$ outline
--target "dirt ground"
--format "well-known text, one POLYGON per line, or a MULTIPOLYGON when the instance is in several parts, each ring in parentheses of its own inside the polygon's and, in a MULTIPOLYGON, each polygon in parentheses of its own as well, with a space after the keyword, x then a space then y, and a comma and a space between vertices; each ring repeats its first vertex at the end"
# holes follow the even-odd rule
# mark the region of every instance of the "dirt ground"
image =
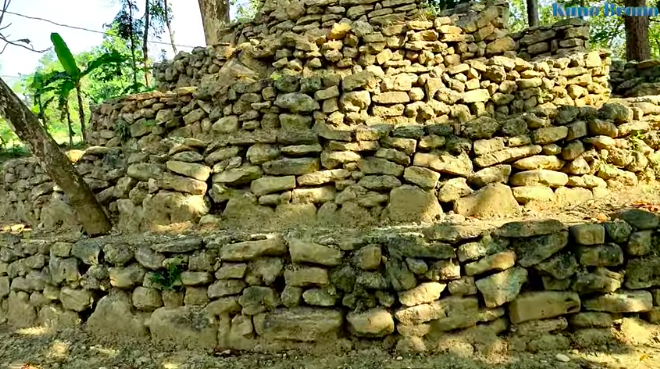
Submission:
MULTIPOLYGON (((609 220, 611 214, 620 209, 632 207, 648 210, 653 212, 660 213, 660 182, 653 182, 649 183, 642 183, 634 187, 628 187, 621 189, 611 189, 607 196, 599 198, 594 198, 578 204, 559 205, 552 203, 531 203, 521 207, 520 213, 497 219, 487 219, 467 218, 450 214, 446 214, 441 222, 464 224, 486 229, 499 226, 510 221, 538 219, 556 219, 568 224, 591 222, 601 222, 609 220)), ((45 231, 41 229, 31 229, 28 225, 17 223, 0 223, 0 232, 19 234, 29 230, 35 237, 46 237, 60 233, 56 230, 45 231)), ((195 232, 195 230, 185 229, 178 232, 183 233, 195 232)), ((174 228, 165 233, 177 233, 176 229, 174 228)), ((256 229, 257 233, 265 230, 256 229)), ((68 227, 65 232, 70 234, 68 227)), ((409 227, 409 224, 402 227, 409 227)))
POLYGON ((660 368, 660 329, 646 325, 642 327, 633 324, 633 329, 617 331, 617 341, 605 346, 598 346, 591 350, 571 350, 533 354, 525 353, 512 353, 485 358, 477 356, 463 357, 447 354, 403 356, 380 349, 354 350, 338 354, 311 355, 292 352, 276 354, 252 354, 232 352, 210 353, 166 350, 145 344, 115 345, 102 344, 79 330, 53 334, 40 327, 15 331, 0 330, 0 369, 9 369, 171 369, 242 368, 315 369, 327 368, 338 369, 386 369, 423 368, 450 369, 504 368, 517 369, 623 369, 660 368))
MULTIPOLYGON (((521 213, 509 217, 497 219, 485 219, 467 218, 463 223, 472 224, 481 226, 492 225, 500 225, 507 222, 519 220, 542 219, 557 219, 567 224, 590 222, 602 222, 610 219, 610 215, 618 210, 632 207, 660 213, 660 182, 653 182, 649 183, 642 183, 634 187, 628 187, 620 189, 611 189, 607 196, 591 199, 574 205, 570 204, 559 205, 552 203, 530 203, 522 207, 521 213)), ((455 218, 461 221, 462 217, 455 218)), ((447 221, 452 219, 449 215, 447 221)))

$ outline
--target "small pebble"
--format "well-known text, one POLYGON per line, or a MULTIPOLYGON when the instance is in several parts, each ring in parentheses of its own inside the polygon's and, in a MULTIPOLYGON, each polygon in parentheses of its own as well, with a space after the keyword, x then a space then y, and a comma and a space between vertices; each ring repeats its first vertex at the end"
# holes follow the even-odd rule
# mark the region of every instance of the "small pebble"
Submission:
POLYGON ((404 359, 403 358, 402 356, 398 356, 397 355, 396 360, 400 361, 404 359))
POLYGON ((558 361, 565 362, 569 362, 571 359, 566 355, 559 353, 561 354, 557 354, 555 357, 558 361))

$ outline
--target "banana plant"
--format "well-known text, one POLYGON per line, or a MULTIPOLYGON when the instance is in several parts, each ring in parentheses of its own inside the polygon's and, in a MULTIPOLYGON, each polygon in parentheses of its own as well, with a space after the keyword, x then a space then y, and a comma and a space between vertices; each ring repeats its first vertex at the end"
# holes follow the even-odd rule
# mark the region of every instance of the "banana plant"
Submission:
MULTIPOLYGON (((57 99, 58 105, 58 109, 60 110, 61 114, 60 120, 65 120, 66 118, 67 123, 69 142, 69 147, 73 147, 73 138, 75 134, 73 127, 69 109, 69 97, 71 92, 75 87, 71 80, 62 80, 56 87, 56 93, 54 97, 57 99)), ((83 131, 83 141, 84 139, 84 126, 80 126, 83 131)))
MULTIPOLYGON (((51 33, 51 40, 60 63, 65 70, 55 74, 51 77, 48 84, 60 82, 60 90, 58 95, 62 97, 61 93, 66 92, 67 97, 70 92, 75 90, 78 104, 79 115, 83 141, 86 141, 86 136, 85 115, 83 101, 82 82, 85 77, 95 70, 109 64, 121 64, 126 60, 122 55, 115 51, 110 52, 90 61, 83 70, 77 64, 75 59, 68 46, 61 36, 57 33, 51 33)), ((65 103, 68 106, 68 98, 65 103)), ((68 108, 66 110, 68 115, 68 108)))
POLYGON ((33 76, 29 86, 29 90, 32 94, 38 110, 37 117, 41 120, 44 127, 48 129, 48 118, 46 115, 46 111, 49 105, 55 100, 56 96, 53 96, 46 98, 48 93, 58 90, 58 86, 49 83, 50 79, 58 72, 43 73, 40 71, 36 71, 33 76))

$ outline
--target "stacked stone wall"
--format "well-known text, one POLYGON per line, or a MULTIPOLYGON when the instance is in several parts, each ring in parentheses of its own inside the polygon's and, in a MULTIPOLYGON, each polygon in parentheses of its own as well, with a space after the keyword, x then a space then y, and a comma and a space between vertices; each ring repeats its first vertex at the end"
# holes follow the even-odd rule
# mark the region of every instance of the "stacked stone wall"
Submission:
MULTIPOLYGON (((505 26, 509 8, 502 3, 466 4, 442 14, 429 13, 412 0, 313 0, 305 2, 267 2, 257 22, 236 26, 222 44, 178 56, 173 63, 157 66, 155 75, 164 91, 118 98, 94 108, 88 134, 92 148, 68 153, 124 234, 90 239, 73 236, 51 239, 3 234, 0 243, 0 322, 19 328, 41 323, 57 329, 78 326, 108 339, 139 339, 196 349, 275 350, 373 344, 406 352, 460 350, 487 354, 513 350, 542 351, 605 343, 623 318, 641 317, 653 323, 660 322, 660 221, 656 214, 630 209, 614 214, 611 222, 566 225, 554 220, 508 223, 498 228, 460 222, 467 217, 497 218, 515 215, 524 207, 572 204, 607 195, 609 190, 655 179, 660 165, 659 98, 609 99, 610 60, 607 52, 582 53, 584 25, 574 20, 510 36, 505 26), (176 235, 136 235, 144 231, 179 230, 196 225, 212 232, 176 235), (373 226, 404 222, 405 228, 373 226)), ((75 226, 75 217, 64 196, 32 158, 3 164, 0 206, 3 221, 16 220, 57 230, 75 226)))
MULTIPOLYGON (((10 160, 2 164, 2 183, 0 187, 0 218, 5 223, 18 222, 34 226, 40 225, 48 229, 55 230, 78 228, 78 222, 67 197, 50 178, 39 164, 35 157, 10 160)), ((113 199, 123 196, 121 189, 128 179, 125 178, 128 163, 121 149, 117 147, 103 147, 97 146, 81 150, 70 150, 67 155, 90 188, 96 195, 99 201, 112 213, 116 213, 116 205, 110 205, 113 199)), ((127 191, 133 188, 135 183, 131 183, 127 191)))
POLYGON ((367 232, 331 231, 262 234, 218 233, 200 236, 164 237, 160 236, 42 239, 4 234, 0 249, 0 323, 20 328, 43 324, 54 329, 78 327, 114 341, 152 339, 154 343, 203 350, 279 350, 329 343, 338 350, 366 344, 406 351, 503 353, 507 350, 565 350, 572 346, 603 345, 616 334, 613 325, 627 317, 641 317, 655 324, 660 320, 660 268, 657 215, 639 210, 627 210, 614 214, 612 222, 569 225, 553 220, 508 223, 495 229, 441 223, 428 228, 374 229, 367 232))
MULTIPOLYGON (((657 138, 657 104, 651 100, 608 104, 601 108, 564 106, 545 103, 521 114, 451 119, 451 110, 463 105, 455 102, 446 114, 438 116, 432 106, 451 106, 433 98, 413 102, 410 97, 429 90, 428 79, 425 88, 405 85, 396 91, 374 92, 350 84, 386 86, 401 77, 381 77, 366 71, 347 76, 335 85, 324 86, 324 79, 283 76, 279 79, 234 85, 221 105, 193 92, 176 105, 165 106, 159 99, 171 100, 173 94, 146 96, 101 107, 97 122, 106 122, 108 132, 119 118, 130 124, 131 137, 124 143, 124 148, 137 150, 127 171, 134 184, 152 182, 156 191, 135 201, 116 199, 126 214, 151 214, 140 201, 175 191, 201 204, 205 194, 209 200, 196 217, 209 212, 245 223, 256 216, 263 223, 279 214, 301 212, 304 219, 320 218, 331 223, 344 219, 351 225, 357 219, 373 224, 382 221, 434 221, 450 210, 462 215, 491 216, 516 213, 520 205, 542 202, 571 203, 605 195, 608 187, 630 186, 655 178, 657 138), (386 104, 384 97, 405 96, 409 103, 386 104), (475 206, 489 198, 501 201, 490 206, 475 206), (324 113, 322 106, 335 105, 336 111, 324 113), (401 116, 387 116, 395 109, 405 111, 401 116)), ((113 144, 102 139, 97 144, 113 144)), ((518 79, 515 86, 527 83, 518 79)))
MULTIPOLYGON (((564 204, 606 195, 608 189, 655 179, 658 162, 658 102, 652 99, 624 100, 607 104, 601 108, 566 106, 544 103, 520 114, 462 118, 451 114, 458 106, 470 107, 459 103, 450 106, 437 99, 411 100, 417 94, 428 95, 429 86, 404 85, 396 91, 372 92, 363 86, 340 93, 354 82, 366 86, 386 86, 399 79, 362 71, 325 86, 326 79, 283 76, 279 79, 235 84, 219 101, 192 88, 135 96, 100 106, 94 114, 93 144, 104 145, 89 150, 90 162, 80 168, 124 230, 149 230, 176 223, 196 224, 204 215, 214 214, 205 220, 230 220, 242 224, 281 224, 281 218, 341 224, 418 221, 431 222, 442 218, 449 210, 465 216, 504 216, 517 213, 519 205, 532 206, 541 202, 564 204), (408 98, 408 103, 387 104, 384 99, 395 95, 408 98), (105 160, 103 152, 120 153, 121 159, 105 160), (328 114, 322 111, 324 105, 336 105, 338 110, 328 114), (451 107, 446 114, 435 113, 434 106, 451 107), (403 115, 388 116, 388 111, 403 109, 403 115), (358 110, 360 98, 370 102, 358 110), (488 199, 499 201, 478 207, 488 199)), ((25 197, 32 190, 15 176, 17 164, 8 164, 5 171, 5 200, 17 209, 41 204, 25 197)), ((585 60, 598 54, 582 54, 585 60)), ((527 83, 523 78, 515 86, 527 83)), ((562 70, 585 68, 577 66, 562 70)))
POLYGON ((518 55, 524 59, 540 59, 555 56, 562 57, 577 53, 583 53, 589 51, 589 27, 587 22, 578 18, 567 18, 550 25, 546 25, 528 28, 514 35, 514 39, 519 43, 518 55))
MULTIPOLYGON (((467 4, 437 15, 408 0, 378 3, 358 0, 267 3, 257 23, 237 26, 223 44, 178 58, 162 72, 173 91, 135 95, 108 102, 94 109, 88 135, 92 145, 79 168, 123 231, 158 230, 173 224, 231 224, 281 227, 298 224, 355 225, 408 222, 432 222, 445 218, 447 212, 480 217, 507 216, 540 202, 563 204, 605 195, 610 188, 655 178, 658 105, 652 100, 602 105, 609 98, 608 81, 610 60, 606 52, 541 55, 529 62, 517 56, 519 45, 558 44, 584 32, 582 23, 572 21, 530 31, 517 41, 507 31, 508 5, 502 2, 467 4), (553 39, 538 36, 551 30, 553 39)), ((25 182, 31 173, 15 170, 21 164, 8 164, 4 174, 3 200, 17 219, 52 224, 39 208, 46 195, 59 199, 63 197, 41 172, 33 171, 50 189, 30 198, 25 182)))
POLYGON ((652 95, 658 95, 660 88, 660 60, 648 60, 641 62, 626 62, 618 60, 612 66, 610 74, 610 82, 612 93, 619 96, 632 97, 636 97, 652 95))
MULTIPOLYGON (((307 36, 321 43, 325 33, 339 22, 347 24, 358 22, 363 34, 402 23, 410 19, 433 20, 440 17, 447 35, 437 35, 431 39, 418 38, 414 41, 435 41, 436 53, 459 42, 461 50, 455 53, 478 54, 484 55, 487 44, 507 36, 506 24, 509 16, 508 4, 503 1, 494 1, 487 4, 465 3, 439 13, 421 5, 419 0, 397 0, 378 2, 371 0, 271 0, 266 2, 254 21, 235 24, 227 28, 225 36, 220 44, 194 50, 190 53, 182 52, 172 61, 156 64, 154 74, 161 91, 170 91, 178 87, 199 86, 204 78, 217 75, 227 59, 243 51, 250 53, 249 43, 256 44, 261 56, 272 56, 282 36, 288 33, 307 36), (275 46, 270 43, 277 39, 275 46)), ((352 50, 356 45, 347 45, 343 51, 340 44, 338 49, 330 48, 322 51, 326 59, 332 64, 344 58, 342 69, 355 65, 358 53, 368 54, 365 59, 368 64, 374 64, 372 52, 352 50)), ((388 42, 387 48, 403 49, 405 39, 395 26, 383 40, 376 41, 372 36, 372 42, 379 43, 388 42)), ((491 49, 515 50, 517 44, 508 37, 492 45, 491 49)), ((412 51, 420 51, 418 46, 412 51)))
POLYGON ((195 86, 199 86, 204 77, 214 75, 218 73, 227 60, 227 56, 224 52, 232 53, 232 47, 228 46, 218 46, 214 47, 196 47, 190 52, 181 52, 177 54, 173 60, 154 65, 153 75, 160 91, 171 91, 181 87, 195 86))

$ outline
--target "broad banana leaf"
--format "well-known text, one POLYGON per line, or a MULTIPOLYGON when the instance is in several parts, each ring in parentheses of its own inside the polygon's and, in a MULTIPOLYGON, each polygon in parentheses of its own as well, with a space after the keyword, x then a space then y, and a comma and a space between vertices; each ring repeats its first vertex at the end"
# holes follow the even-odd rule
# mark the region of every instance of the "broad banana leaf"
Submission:
POLYGON ((108 54, 104 54, 93 60, 88 64, 86 69, 81 73, 81 78, 87 75, 96 69, 102 66, 109 64, 121 64, 127 59, 116 51, 114 50, 108 54))
POLYGON ((59 85, 58 96, 58 108, 63 109, 68 99, 71 92, 75 87, 75 84, 70 79, 68 80, 63 80, 61 84, 59 85))
POLYGON ((72 77, 66 72, 59 71, 55 71, 47 76, 47 78, 44 83, 45 86, 49 86, 64 81, 70 81, 73 83, 72 77))
POLYGON ((54 46, 58 59, 62 65, 66 73, 70 75, 73 80, 79 80, 81 72, 76 63, 75 59, 68 46, 62 38, 58 33, 51 33, 51 40, 54 46))

